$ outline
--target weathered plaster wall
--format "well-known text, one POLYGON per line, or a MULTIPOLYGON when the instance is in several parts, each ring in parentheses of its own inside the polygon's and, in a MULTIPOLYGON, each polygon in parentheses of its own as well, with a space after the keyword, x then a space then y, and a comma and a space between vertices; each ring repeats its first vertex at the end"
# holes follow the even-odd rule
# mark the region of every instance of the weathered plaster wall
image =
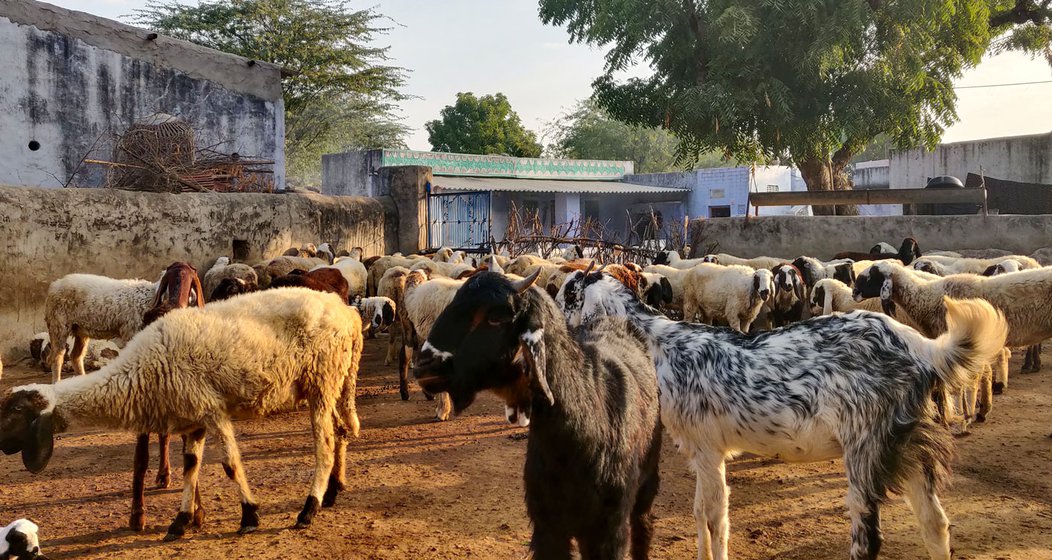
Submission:
POLYGON ((291 246, 328 241, 338 248, 363 247, 367 255, 393 252, 398 239, 393 201, 350 197, 334 197, 312 194, 162 194, 99 189, 52 189, 0 187, 0 353, 14 360, 10 347, 27 348, 23 343, 35 332, 44 330, 42 307, 49 283, 71 272, 95 273, 117 278, 156 278, 172 261, 190 261, 202 275, 220 255, 232 255, 235 239, 247 243, 249 263, 279 255, 291 246))
MULTIPOLYGON (((274 159, 277 185, 284 187, 284 117, 279 68, 161 36, 148 41, 148 31, 30 0, 0 1, 0 129, 0 184, 61 187, 102 134, 123 131, 128 125, 154 113, 169 113, 187 121, 198 131, 197 146, 214 146, 218 151, 274 159)), ((95 165, 92 173, 78 177, 78 184, 97 187, 103 180, 102 169, 95 165)), ((93 155, 108 158, 108 153, 93 155)))
POLYGON ((894 152, 891 157, 890 168, 890 188, 923 188, 929 177, 948 175, 954 176, 964 181, 969 172, 1012 181, 1043 184, 1052 184, 1052 133, 1046 134, 1000 138, 944 144, 930 152, 924 149, 917 149, 894 152))
POLYGON ((382 164, 382 150, 364 150, 322 155, 322 193, 333 195, 374 196, 377 190, 374 179, 378 176, 378 171, 382 164))
POLYGON ((961 216, 806 217, 774 216, 754 218, 724 218, 692 221, 690 227, 691 246, 695 251, 703 251, 713 242, 719 242, 718 251, 748 257, 764 255, 790 259, 803 254, 828 259, 840 251, 866 251, 880 240, 897 246, 904 237, 915 237, 922 249, 976 249, 997 248, 1028 255, 1040 248, 1052 246, 1052 215, 1024 216, 1020 215, 961 216))

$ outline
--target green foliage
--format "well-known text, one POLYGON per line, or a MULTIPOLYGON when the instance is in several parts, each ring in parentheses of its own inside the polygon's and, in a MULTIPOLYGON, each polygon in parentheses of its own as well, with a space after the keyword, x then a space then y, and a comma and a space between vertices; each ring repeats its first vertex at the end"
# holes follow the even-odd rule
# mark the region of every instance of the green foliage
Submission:
POLYGON ((144 9, 135 11, 134 21, 158 32, 218 50, 279 65, 287 71, 283 81, 286 135, 286 154, 290 177, 309 180, 320 173, 320 155, 326 151, 356 148, 401 146, 407 130, 395 117, 395 104, 407 97, 399 91, 405 82, 405 70, 388 64, 387 48, 370 46, 386 29, 377 25, 382 16, 371 9, 351 10, 346 0, 209 0, 193 6, 181 4, 175 0, 151 0, 144 9))
MULTIPOLYGON (((645 127, 629 125, 610 117, 591 100, 581 101, 571 112, 560 117, 549 125, 546 135, 553 142, 547 146, 547 152, 552 157, 630 161, 635 162, 635 173, 652 173, 673 171, 681 167, 676 160, 677 140, 670 132, 657 127, 645 127)), ((718 167, 727 165, 718 153, 703 154, 704 161, 697 167, 718 167)))
POLYGON ((1010 31, 1005 48, 1047 48, 1048 18, 1039 10, 1027 16, 1015 15, 1021 5, 1047 9, 1049 2, 1029 0, 919 0, 910 2, 810 0, 717 0, 674 2, 643 0, 540 0, 540 18, 546 23, 566 26, 573 40, 607 47, 606 72, 593 83, 598 104, 615 118, 634 125, 667 127, 680 139, 681 156, 693 157, 710 150, 725 151, 738 160, 763 162, 778 158, 800 164, 811 188, 830 188, 844 165, 881 133, 887 135, 897 147, 937 144, 946 126, 956 120, 956 96, 951 85, 964 69, 979 62, 995 35, 1010 31), (649 78, 620 81, 614 75, 641 60, 654 70, 649 78), (821 172, 824 165, 834 172, 821 172), (1028 25, 1041 31, 1026 31, 1028 25))
POLYGON ((455 104, 442 109, 440 113, 441 118, 425 124, 433 151, 489 155, 507 155, 519 157, 540 157, 541 146, 537 141, 536 134, 524 128, 519 117, 512 109, 510 103, 504 94, 486 95, 477 98, 473 93, 458 93, 455 104))

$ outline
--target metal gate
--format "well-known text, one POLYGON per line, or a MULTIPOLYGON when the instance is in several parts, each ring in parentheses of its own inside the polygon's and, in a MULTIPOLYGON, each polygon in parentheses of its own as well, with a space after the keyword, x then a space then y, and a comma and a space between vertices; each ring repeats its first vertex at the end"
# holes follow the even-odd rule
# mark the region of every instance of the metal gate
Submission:
POLYGON ((490 192, 466 192, 464 193, 444 193, 440 194, 428 193, 428 248, 451 247, 458 248, 481 247, 489 243, 491 235, 490 206, 490 192))

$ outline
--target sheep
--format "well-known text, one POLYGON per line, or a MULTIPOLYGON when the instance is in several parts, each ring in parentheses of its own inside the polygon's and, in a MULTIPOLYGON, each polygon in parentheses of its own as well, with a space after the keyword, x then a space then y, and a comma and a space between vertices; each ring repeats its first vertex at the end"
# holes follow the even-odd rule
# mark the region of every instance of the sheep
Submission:
POLYGON ((348 291, 348 283, 341 271, 330 268, 319 268, 309 272, 295 271, 285 275, 273 278, 270 284, 269 288, 296 287, 305 287, 313 290, 337 294, 345 304, 349 304, 348 291))
POLYGON ((880 260, 897 259, 906 265, 923 256, 918 243, 913 237, 906 237, 897 252, 883 253, 863 253, 847 251, 834 255, 833 259, 841 259, 845 258, 857 261, 866 260, 873 261, 880 260))
POLYGON ((781 327, 805 319, 805 311, 808 310, 804 282, 800 270, 792 264, 779 264, 771 270, 773 276, 774 292, 768 304, 771 310, 771 320, 775 328, 781 327))
POLYGON ((439 262, 448 263, 453 262, 456 257, 456 252, 452 249, 448 247, 442 247, 434 253, 431 259, 434 262, 439 262))
POLYGON ((875 559, 882 543, 879 510, 889 490, 905 494, 916 514, 931 559, 950 560, 949 523, 937 497, 937 488, 948 476, 953 447, 953 437, 934 421, 929 396, 937 382, 958 388, 968 383, 968 375, 1004 346, 1007 328, 1004 316, 984 300, 945 300, 948 331, 933 341, 884 315, 860 311, 817 318, 754 335, 673 321, 637 301, 635 297, 609 276, 576 272, 568 278, 557 298, 572 328, 608 316, 627 317, 646 342, 657 368, 662 423, 692 465, 697 477, 694 512, 698 538, 698 558, 727 559, 729 528, 725 460, 745 452, 797 462, 825 461, 843 456, 849 485, 847 504, 852 524, 850 557, 854 560, 875 559))
POLYGON ((428 271, 430 276, 443 276, 451 278, 457 278, 474 270, 473 265, 462 263, 456 263, 440 261, 421 260, 414 263, 409 267, 410 271, 424 269, 428 271))
POLYGON ((700 258, 685 259, 681 257, 679 252, 675 250, 666 250, 664 251, 659 251, 653 260, 652 265, 657 266, 667 266, 679 269, 688 269, 697 264, 704 263, 714 263, 714 257, 710 255, 706 255, 700 258))
POLYGON ((230 263, 230 258, 221 255, 201 279, 203 291, 208 301, 214 300, 213 294, 230 297, 230 285, 237 285, 244 288, 240 293, 255 290, 259 283, 258 275, 252 267, 241 263, 230 263), (216 290, 225 279, 240 280, 240 282, 227 283, 225 288, 217 294, 216 290))
POLYGON ((332 264, 320 265, 311 269, 313 271, 325 268, 338 270, 344 277, 348 285, 348 298, 353 299, 356 297, 366 297, 366 290, 368 275, 367 269, 361 261, 350 257, 341 257, 332 264))
MULTIPOLYGON (((388 268, 380 280, 377 289, 379 297, 387 297, 395 303, 396 317, 389 329, 388 350, 385 357, 384 365, 389 365, 396 360, 403 347, 401 321, 397 318, 401 315, 397 312, 403 305, 403 295, 406 277, 410 273, 407 268, 399 266, 388 268)), ((408 398, 408 391, 404 391, 404 400, 408 398)))
POLYGON ((889 309, 880 298, 868 298, 861 301, 855 301, 851 287, 835 279, 822 279, 815 284, 809 301, 813 316, 822 315, 828 315, 834 312, 846 313, 857 310, 888 314, 900 322, 915 329, 919 327, 912 321, 910 317, 899 309, 889 309))
POLYGON ((664 307, 667 309, 672 309, 681 312, 684 310, 683 296, 685 291, 685 282, 690 270, 691 269, 680 269, 665 265, 650 265, 643 268, 645 273, 651 273, 660 274, 668 282, 671 293, 671 297, 664 307))
POLYGON ((1021 269, 1032 269, 1041 268, 1040 264, 1030 257, 1015 255, 1005 257, 999 257, 988 259, 960 258, 933 256, 927 256, 914 261, 911 265, 914 269, 919 270, 940 276, 945 276, 964 273, 981 275, 990 268, 1007 260, 1016 261, 1021 269))
MULTIPOLYGON (((93 371, 105 366, 110 361, 119 355, 119 348, 111 340, 101 340, 93 339, 88 342, 84 358, 85 371, 93 371)), ((46 330, 35 334, 30 340, 29 350, 32 360, 41 367, 44 372, 51 373, 51 360, 50 355, 51 351, 49 334, 46 330)), ((72 363, 66 362, 63 369, 63 374, 67 371, 74 373, 72 363)), ((74 342, 71 336, 67 341, 67 346, 72 346, 74 342)))
POLYGON ((143 325, 147 325, 172 309, 187 307, 192 303, 201 308, 205 305, 205 294, 195 268, 187 262, 175 262, 166 269, 162 276, 150 308, 143 315, 143 325))
POLYGON ((74 273, 67 275, 51 283, 45 302, 45 322, 49 333, 51 352, 52 382, 60 381, 67 348, 67 339, 72 336, 75 340, 69 357, 78 376, 85 374, 84 359, 90 338, 116 339, 120 345, 126 344, 143 326, 143 315, 151 307, 158 284, 145 280, 121 280, 95 275, 74 273))
POLYGON ((244 280, 240 278, 225 278, 220 281, 216 287, 210 294, 208 300, 209 302, 225 300, 240 294, 256 291, 258 285, 254 284, 249 284, 244 280))
POLYGON ((480 391, 489 389, 502 398, 510 409, 529 409, 531 418, 524 471, 526 506, 533 528, 530 544, 533 558, 571 558, 571 539, 583 558, 622 559, 630 549, 633 560, 647 559, 653 531, 652 505, 658 489, 661 436, 655 369, 639 339, 623 320, 600 318, 586 328, 570 331, 554 302, 538 287, 530 287, 537 275, 515 282, 495 272, 483 272, 468 280, 438 318, 419 355, 415 375, 420 385, 430 392, 449 391, 458 414, 469 406, 480 391))
POLYGON ((367 297, 379 295, 378 290, 378 285, 385 272, 390 268, 396 266, 400 266, 407 269, 413 265, 418 259, 405 257, 397 254, 381 257, 371 264, 367 266, 368 271, 367 278, 367 289, 366 293, 367 297))
POLYGON ((318 246, 315 257, 321 259, 329 264, 333 263, 335 259, 335 256, 329 243, 323 243, 318 246))
MULTIPOLYGON (((1042 367, 1041 359, 1042 343, 1027 347, 1025 352, 1024 361, 1020 373, 1032 373, 1039 372, 1042 367)), ((1022 266, 1019 260, 1007 259, 988 268, 983 272, 982 276, 995 276, 1005 274, 1022 270, 1022 266)))
POLYGON ((301 257, 284 255, 258 264, 252 267, 257 274, 258 282, 258 287, 261 289, 269 287, 270 282, 273 278, 286 275, 296 269, 308 271, 318 266, 328 264, 328 263, 320 259, 308 257, 301 257))
POLYGON ((819 280, 829 278, 836 279, 849 286, 853 284, 856 273, 853 267, 853 261, 846 259, 824 262, 810 256, 799 256, 790 263, 798 269, 804 282, 806 296, 809 297, 812 289, 819 280))
POLYGON ((507 273, 522 276, 529 274, 535 266, 550 265, 555 264, 548 260, 536 255, 525 254, 519 256, 507 263, 502 265, 507 273))
MULTIPOLYGON (((901 308, 922 328, 921 332, 938 334, 946 331, 945 310, 941 300, 942 295, 958 298, 983 298, 1008 317, 1008 334, 1007 345, 1011 347, 1024 347, 1037 344, 1052 336, 1052 301, 1048 298, 1052 290, 1052 269, 1029 270, 999 276, 987 277, 968 274, 959 274, 929 281, 922 280, 905 268, 886 261, 873 265, 856 279, 855 297, 880 297, 901 308)), ((996 395, 1007 386, 1007 356, 1002 355, 998 360, 992 390, 996 395)))
MULTIPOLYGON (((427 339, 438 316, 452 300, 457 291, 466 281, 439 277, 429 278, 425 270, 415 270, 406 275, 401 305, 398 309, 403 339, 403 350, 399 356, 399 374, 400 396, 403 401, 408 400, 409 365, 412 357, 422 343, 427 339)), ((436 418, 441 421, 447 420, 451 412, 451 403, 447 393, 439 393, 437 397, 436 418)), ((435 398, 435 394, 424 391, 428 400, 435 398)))
POLYGON ((0 529, 0 560, 48 560, 43 556, 39 543, 39 526, 27 519, 19 519, 0 529))
POLYGON ((892 245, 888 243, 884 242, 879 242, 869 250, 869 254, 892 254, 897 253, 898 249, 892 245))
POLYGON ((785 263, 784 259, 765 256, 750 258, 743 258, 723 253, 719 253, 712 255, 708 255, 704 258, 712 259, 704 262, 710 262, 726 266, 730 266, 735 265, 740 266, 744 266, 755 269, 771 269, 780 264, 785 263))
POLYGON ((367 330, 374 333, 389 328, 395 321, 396 303, 389 297, 376 296, 368 298, 363 298, 359 296, 352 301, 352 305, 358 309, 363 321, 363 330, 367 330))
POLYGON ((725 321, 734 329, 744 333, 748 331, 764 303, 770 299, 774 292, 773 275, 769 269, 754 270, 744 266, 726 266, 708 263, 697 264, 690 270, 684 282, 684 320, 691 321, 700 313, 702 322, 725 321))
POLYGON ((239 534, 255 531, 259 524, 258 505, 249 487, 234 434, 232 417, 261 416, 284 408, 299 398, 308 401, 315 444, 315 468, 310 492, 295 527, 309 527, 320 506, 331 506, 344 486, 344 464, 348 433, 357 436, 360 429, 354 401, 358 367, 363 345, 360 316, 336 296, 296 287, 244 295, 197 309, 180 309, 167 314, 134 337, 118 358, 101 370, 50 385, 32 384, 13 388, 0 403, 0 450, 7 454, 21 452, 24 465, 32 474, 44 470, 53 451, 53 435, 72 426, 93 426, 131 431, 185 434, 183 495, 180 510, 164 538, 171 541, 184 535, 188 527, 204 520, 197 486, 206 431, 220 436, 225 448, 224 471, 238 486, 242 512, 239 534))

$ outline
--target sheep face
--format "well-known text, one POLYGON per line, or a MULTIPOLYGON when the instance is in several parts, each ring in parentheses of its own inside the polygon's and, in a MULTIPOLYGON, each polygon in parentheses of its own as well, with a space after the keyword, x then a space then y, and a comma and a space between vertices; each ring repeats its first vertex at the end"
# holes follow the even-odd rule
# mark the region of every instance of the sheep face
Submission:
POLYGON ((892 272, 889 266, 883 263, 879 263, 871 266, 860 274, 856 279, 852 294, 855 301, 859 302, 865 299, 875 297, 880 297, 884 300, 890 300, 893 286, 892 272))
POLYGON ((854 269, 851 262, 841 263, 834 266, 834 270, 832 278, 841 282, 850 287, 854 285, 856 277, 854 269))
POLYGON ((671 304, 674 299, 674 295, 671 284, 666 277, 658 274, 652 274, 642 273, 641 279, 643 300, 652 307, 659 308, 667 304, 671 304))
POLYGON ((53 452, 55 424, 52 413, 53 408, 52 401, 41 390, 16 388, 0 403, 0 451, 8 455, 21 452, 24 466, 34 474, 41 472, 47 465, 53 452))
POLYGON ((539 274, 539 270, 519 281, 510 281, 500 273, 484 272, 471 278, 459 289, 451 302, 437 318, 429 336, 419 352, 414 374, 423 389, 431 393, 448 392, 457 414, 467 408, 481 390, 491 390, 503 399, 507 405, 528 415, 533 401, 533 386, 539 387, 543 394, 552 400, 545 372, 545 353, 541 315, 544 295, 538 290, 529 290, 539 274))
POLYGON ((719 264, 719 258, 717 255, 709 254, 702 257, 701 262, 706 263, 719 264))
POLYGON ((945 276, 944 271, 938 263, 928 260, 917 260, 912 263, 912 268, 919 271, 940 276, 945 276))
POLYGON ((36 524, 26 519, 20 519, 1 529, 0 530, 0 558, 15 560, 47 560, 40 552, 38 533, 39 528, 36 524))
POLYGON ((813 314, 817 315, 821 314, 824 307, 825 297, 825 287, 821 285, 817 285, 812 291, 811 297, 809 302, 813 314))
POLYGON ((556 298, 557 303, 567 319, 569 325, 575 328, 595 320, 602 315, 624 315, 627 301, 636 299, 635 295, 619 281, 602 271, 593 272, 587 271, 577 271, 567 276, 556 298))
POLYGON ((804 299, 803 288, 803 280, 800 273, 795 266, 789 264, 776 266, 773 272, 775 289, 780 292, 791 293, 796 297, 796 300, 801 301, 804 299))
POLYGON ((904 265, 908 265, 915 260, 921 257, 922 255, 919 245, 915 239, 910 237, 904 239, 898 253, 898 257, 904 265))
POLYGON ((766 269, 755 270, 753 277, 753 286, 752 291, 754 295, 764 302, 768 301, 772 297, 775 288, 773 275, 771 271, 766 269))
POLYGON ((256 291, 257 287, 255 284, 250 284, 239 278, 224 278, 215 288, 210 296, 208 301, 218 301, 228 299, 236 295, 256 291))

